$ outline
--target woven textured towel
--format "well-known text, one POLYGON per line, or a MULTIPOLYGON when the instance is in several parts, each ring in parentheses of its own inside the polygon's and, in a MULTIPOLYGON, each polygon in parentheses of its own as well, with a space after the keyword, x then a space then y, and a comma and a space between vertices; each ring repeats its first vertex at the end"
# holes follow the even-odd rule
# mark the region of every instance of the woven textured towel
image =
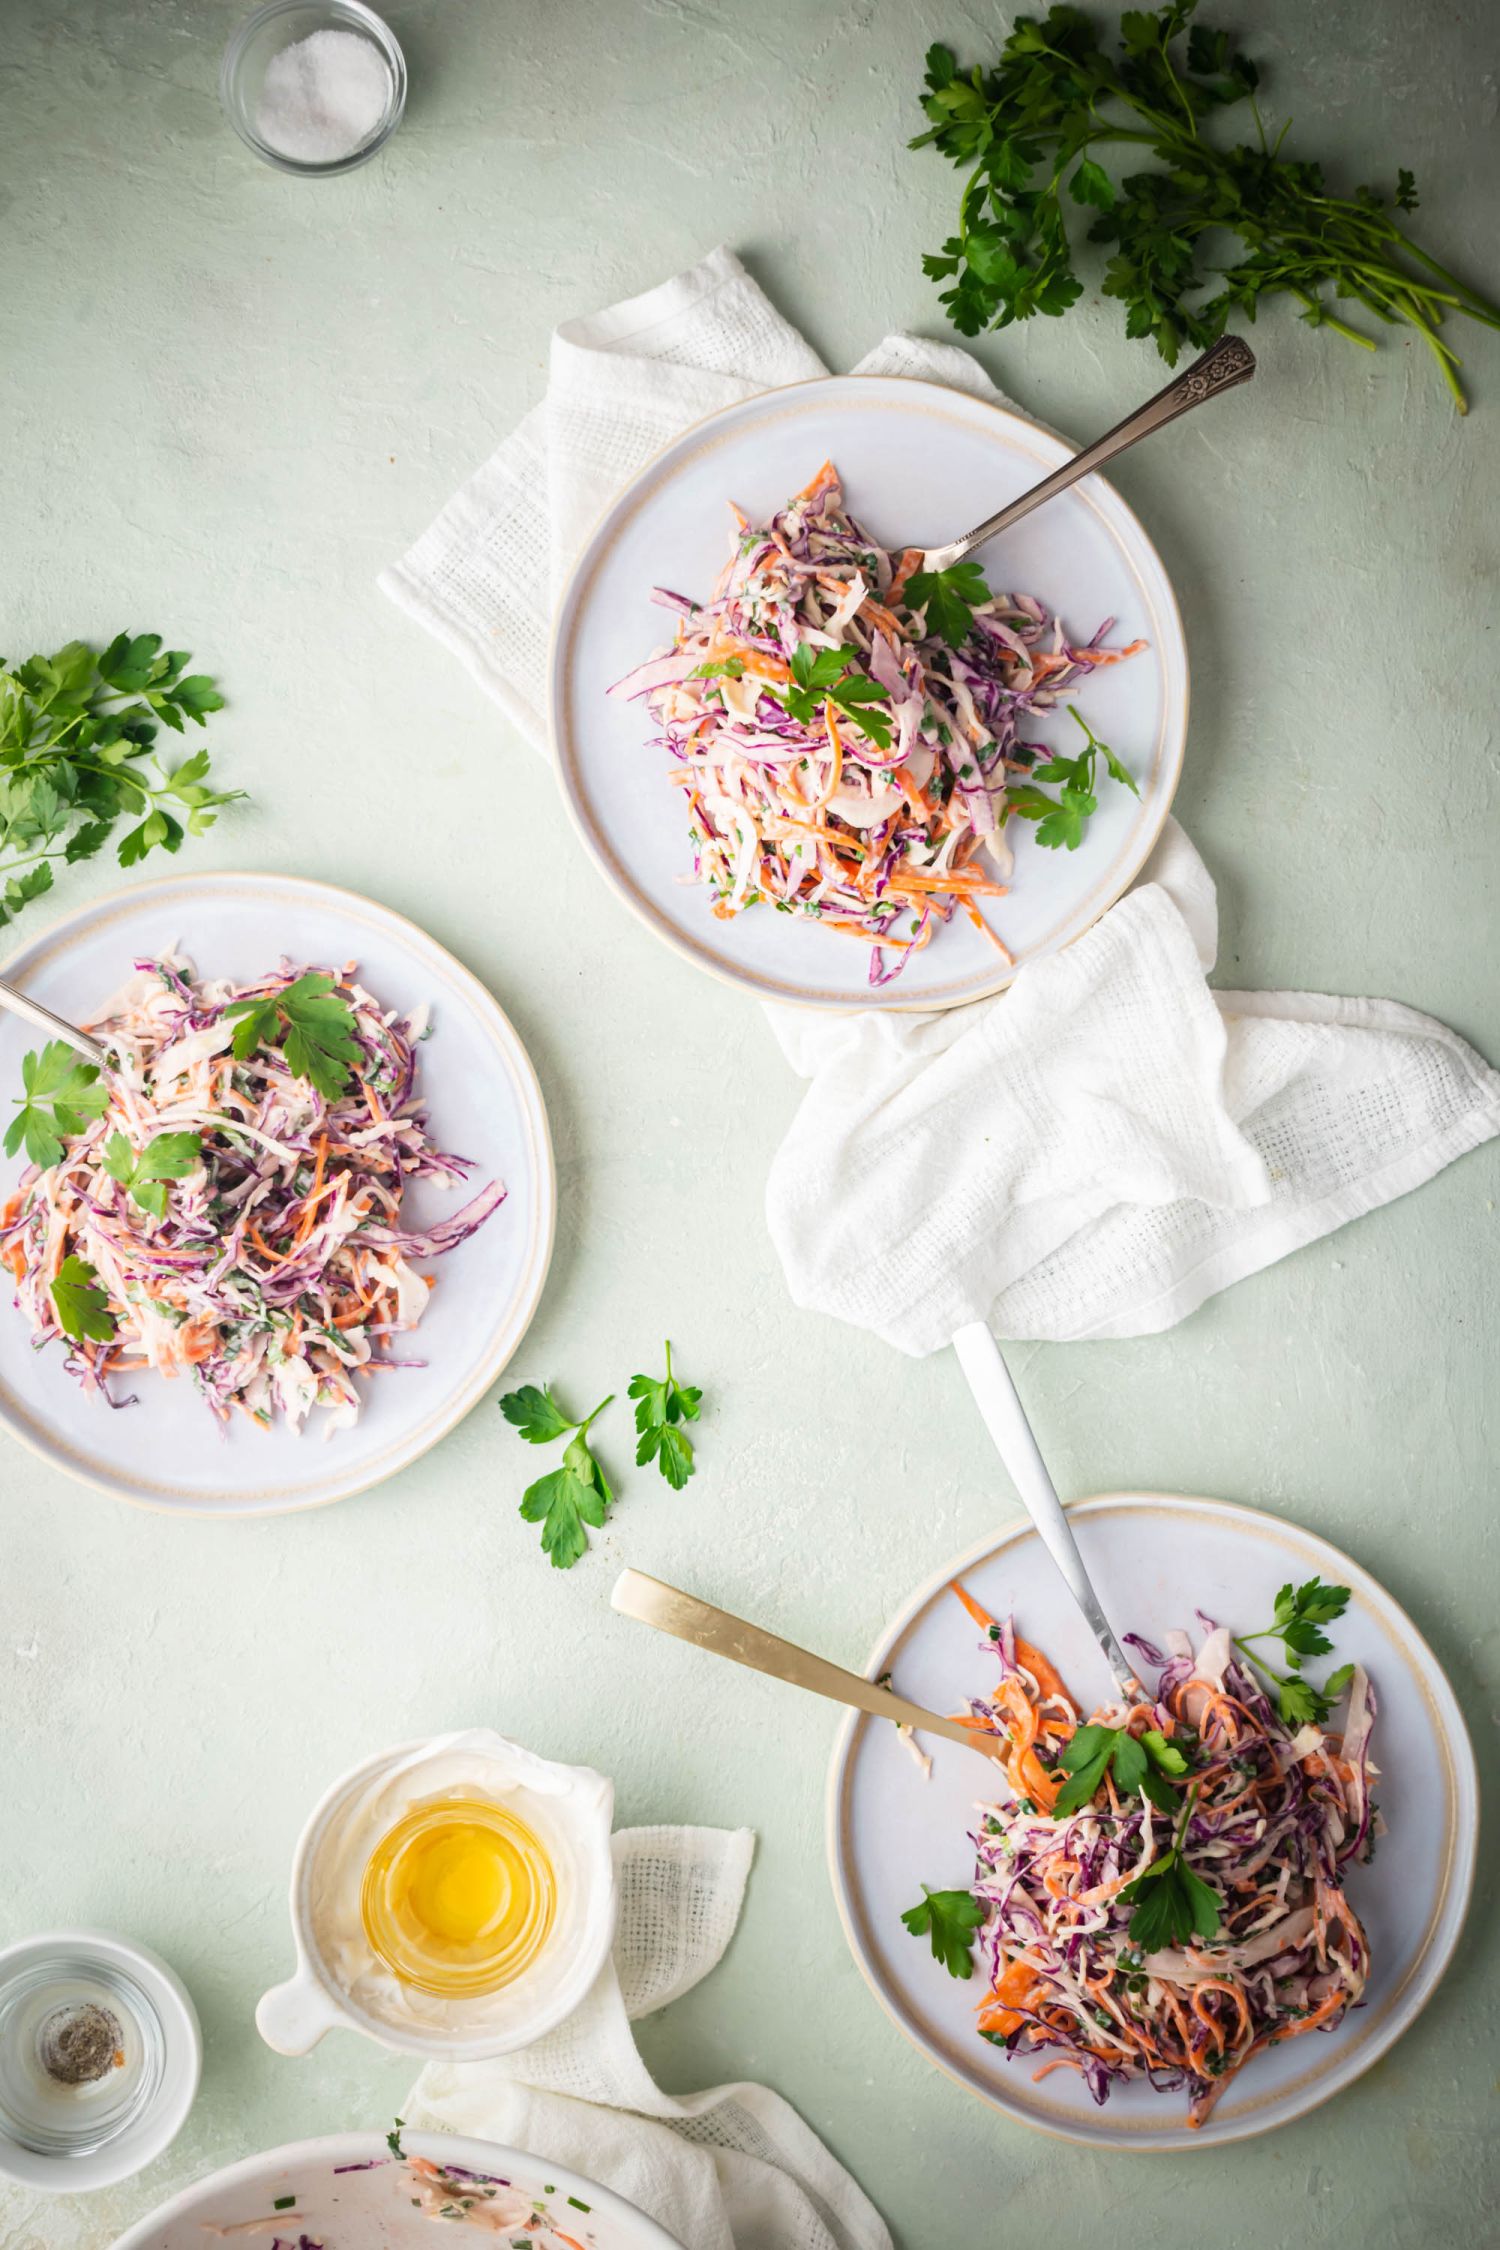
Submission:
POLYGON ((402 2111, 407 2124, 494 2138, 563 2164, 616 2189, 661 2222, 689 2250, 890 2250, 890 2235, 861 2191, 786 2103, 763 2087, 734 2083, 676 2101, 656 2088, 637 2050, 629 2024, 689 1990, 718 1962, 735 1928, 753 1847, 751 1832, 658 1827, 622 1831, 613 1839, 621 1905, 613 1957, 577 2014, 529 2049, 491 2062, 427 2066, 402 2111))
MULTIPOLYGON (((795 1301, 872 1329, 913 1354, 941 1347, 965 1321, 987 1318, 1001 1335, 1062 1339, 1147 1333, 1172 1325, 1220 1288, 1409 1189, 1500 1130, 1500 1078, 1445 1027, 1391 1002, 1209 991, 1216 938, 1213 883, 1187 838, 1171 823, 1135 889, 1067 952, 1027 968, 1005 995, 936 1017, 766 1011, 790 1063, 812 1083, 768 1181, 768 1219, 795 1301)), ((553 341, 547 395, 380 584, 455 651, 531 742, 544 749, 549 612, 584 536, 607 500, 681 428, 748 394, 827 371, 726 249, 643 296, 560 328, 553 341), (538 586, 534 558, 550 556, 550 586, 538 586)), ((862 362, 862 371, 923 377, 994 399, 1000 395, 966 351, 894 335, 862 362)))

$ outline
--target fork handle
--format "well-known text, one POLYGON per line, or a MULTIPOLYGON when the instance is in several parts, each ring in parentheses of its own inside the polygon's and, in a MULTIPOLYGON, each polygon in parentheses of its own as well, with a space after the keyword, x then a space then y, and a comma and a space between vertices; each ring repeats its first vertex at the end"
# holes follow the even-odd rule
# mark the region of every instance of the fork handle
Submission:
POLYGON ((885 1719, 951 1738, 970 1750, 988 1753, 973 1731, 946 1717, 938 1716, 877 1684, 633 1568, 624 1570, 611 1591, 613 1609, 688 1642, 774 1678, 885 1719))
POLYGON ((1225 336, 1133 413, 1024 494, 957 541, 924 554, 924 568, 930 572, 945 569, 967 557, 982 544, 1142 439, 1209 399, 1251 378, 1257 365, 1249 347, 1238 336, 1225 336))
POLYGON ((104 1046, 67 1020, 58 1016, 8 982, 0 979, 0 1005, 32 1024, 36 1028, 63 1040, 97 1066, 104 1067, 110 1058, 104 1046))
POLYGON ((1135 1668, 1120 1645, 1087 1572, 1073 1532, 1019 1398, 1010 1372, 987 1323, 975 1322, 961 1327, 953 1338, 955 1352, 987 1428, 1016 1489, 1052 1559, 1091 1630, 1122 1694, 1129 1696, 1136 1690, 1135 1668))

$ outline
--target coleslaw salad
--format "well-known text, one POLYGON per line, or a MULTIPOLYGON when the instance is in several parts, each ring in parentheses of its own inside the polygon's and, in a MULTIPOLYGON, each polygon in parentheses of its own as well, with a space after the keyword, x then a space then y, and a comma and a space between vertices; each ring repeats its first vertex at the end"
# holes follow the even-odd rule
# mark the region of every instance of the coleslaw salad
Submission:
POLYGON ((1045 2055, 1032 2075, 1073 2068, 1102 2105, 1115 2084, 1142 2077, 1158 2090, 1186 2092, 1189 2126, 1202 2126, 1228 2082, 1260 2051, 1309 2032, 1333 2029, 1361 1999, 1370 1970, 1369 1942, 1344 1892, 1344 1870, 1371 1856, 1379 1827, 1369 1746, 1377 1699, 1364 1671, 1352 1665, 1342 1729, 1285 1726, 1225 1628, 1208 1622, 1196 1652, 1187 1634, 1169 1634, 1165 1653, 1138 1639, 1131 1644, 1160 1673, 1154 1693, 1104 1708, 1087 1724, 1168 1745, 1176 1774, 1156 1773, 1152 1793, 1125 1791, 1106 1768, 1090 1800, 1061 1814, 1068 1746, 1085 1729, 1081 1712, 1046 1657, 954 1586, 1001 1666, 994 1692, 972 1700, 964 1723, 1008 1738, 1002 1767, 1014 1793, 1009 1802, 985 1807, 974 1833, 976 1941, 989 1986, 977 2016, 980 2035, 1018 2058, 1045 2055), (1174 1867, 1212 1901, 1204 1918, 1167 1945, 1134 1942, 1141 1900, 1171 1876, 1174 1867))
POLYGON ((61 1341, 70 1373, 111 1407, 133 1403, 111 1381, 144 1372, 189 1378, 221 1424, 238 1413, 267 1428, 279 1414, 299 1430, 317 1407, 327 1435, 357 1419, 365 1377, 426 1363, 393 1355, 392 1339, 419 1324, 432 1284, 411 1262, 441 1256, 469 1238, 505 1200, 504 1182, 492 1180, 452 1215, 423 1230, 402 1223, 402 1194, 414 1179, 457 1189, 474 1167, 433 1144, 417 1082, 417 1050, 427 1031, 426 1011, 387 1012, 354 979, 354 964, 320 970, 285 964, 273 975, 244 984, 196 981, 190 961, 174 952, 135 963, 133 977, 88 1025, 110 1053, 101 1107, 50 1166, 31 1165, 0 1213, 0 1251, 38 1348, 61 1341), (235 1055, 236 1016, 310 978, 326 980, 348 1014, 351 1066, 338 1093, 323 1093, 273 1044, 235 1055), (59 1316, 58 1279, 71 1258, 101 1316, 68 1335, 59 1316), (150 1152, 169 1138, 181 1148, 180 1169, 152 1178, 150 1152))
MULTIPOLYGON (((1082 644, 1031 594, 991 594, 975 571, 958 614, 970 621, 957 646, 929 626, 938 595, 923 575, 920 550, 886 551, 847 514, 836 468, 826 461, 809 484, 761 527, 736 508, 734 549, 707 601, 657 587, 652 599, 678 616, 675 642, 612 686, 611 695, 646 701, 688 809, 694 882, 709 889, 714 914, 725 921, 760 902, 869 945, 869 984, 883 986, 958 913, 967 916, 1009 963, 1012 958, 984 909, 1007 895, 1014 862, 1005 827, 1012 816, 1044 817, 1053 807, 1028 777, 1057 778, 1048 748, 1022 729, 1066 701, 1092 673, 1137 653, 1145 643, 1104 647, 1112 618, 1082 644)), ((1135 787, 1124 767, 1088 734, 1113 776, 1135 787)), ((1094 798, 1081 788, 1073 802, 1091 812, 1094 798)))

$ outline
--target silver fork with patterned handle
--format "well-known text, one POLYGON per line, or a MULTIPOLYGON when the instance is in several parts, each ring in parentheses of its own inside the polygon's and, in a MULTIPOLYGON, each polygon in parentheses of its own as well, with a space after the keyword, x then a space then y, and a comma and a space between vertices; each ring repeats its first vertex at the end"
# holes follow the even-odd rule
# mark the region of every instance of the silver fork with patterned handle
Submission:
POLYGON ((1241 338, 1226 335, 1127 418, 1014 501, 956 541, 924 552, 923 567, 928 572, 942 571, 967 558, 981 545, 1143 438, 1220 393, 1250 379, 1257 367, 1253 354, 1241 338))

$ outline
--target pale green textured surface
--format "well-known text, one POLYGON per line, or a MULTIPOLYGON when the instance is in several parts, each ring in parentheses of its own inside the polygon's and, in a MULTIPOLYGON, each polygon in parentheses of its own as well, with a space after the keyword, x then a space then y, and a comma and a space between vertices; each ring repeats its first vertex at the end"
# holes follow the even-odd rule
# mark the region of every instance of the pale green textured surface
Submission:
MULTIPOLYGON (((288 1965, 285 1870, 302 1814, 330 1776, 385 1741, 475 1721, 615 1772, 622 1819, 752 1823, 762 1839, 741 1933, 715 1978, 643 2030, 647 2058, 674 2090, 745 2076, 780 2088, 857 2173, 906 2250, 964 2243, 1421 2246, 1493 2239, 1497 1936, 1486 1876, 1457 1965, 1418 2028, 1368 2079, 1304 2125, 1213 2158, 1097 2159, 1014 2128, 932 2073, 883 2018, 844 1950, 823 1868, 821 1810, 833 1715, 616 1622, 604 1597, 624 1556, 857 1663, 911 1585, 1014 1510, 949 1355, 908 1365, 868 1338, 789 1310, 759 1211, 765 1163, 797 1096, 756 1010, 662 951, 598 886, 538 761, 443 652, 381 601, 372 580, 540 392, 551 325, 667 275, 726 237, 833 364, 849 364, 888 326, 942 327, 918 261, 950 223, 953 175, 902 147, 929 37, 990 53, 996 17, 965 0, 395 4, 413 80, 407 124, 381 161, 337 183, 291 182, 256 164, 219 116, 217 59, 241 10, 200 0, 8 0, 0 25, 0 639, 9 650, 158 626, 222 676, 233 703, 212 730, 225 776, 255 792, 191 863, 285 867, 364 889, 423 921, 495 987, 531 1047, 550 1103, 562 1190, 557 1261, 516 1376, 557 1376, 579 1398, 620 1381, 669 1328, 709 1397, 700 1476, 680 1498, 637 1479, 587 1565, 551 1575, 514 1511, 527 1463, 488 1403, 428 1459, 378 1492, 323 1513, 218 1530, 115 1507, 5 1447, 0 1619, 0 1937, 92 1920, 157 1945, 193 1988, 208 2041, 201 2103, 177 2147, 141 2179, 99 2198, 51 2203, 0 2190, 4 2250, 96 2250, 177 2183, 279 2139, 386 2120, 411 2074, 350 2037, 290 2064, 259 2045, 252 2002, 288 1965)), ((1185 598, 1195 717, 1179 809, 1222 884, 1224 983, 1389 993, 1435 1012, 1499 1058, 1495 588, 1500 565, 1500 339, 1467 335, 1475 413, 1460 425, 1417 343, 1362 355, 1277 313, 1257 331, 1258 383, 1119 469, 1185 598)), ((1018 1353, 1020 1379, 1063 1492, 1145 1484, 1259 1501, 1352 1547, 1410 1608, 1450 1669, 1493 1783, 1497 1662, 1494 1416, 1498 1158, 1491 1146, 1409 1199, 1234 1290, 1164 1338, 1018 1353)), ((1405 162, 1422 186, 1421 238, 1471 279, 1500 283, 1494 18, 1482 0, 1279 0, 1238 10, 1308 153, 1341 158, 1346 182, 1405 162)), ((1023 404, 1083 436, 1153 385, 1158 363, 1098 303, 983 346, 985 364, 1023 404)), ((26 929, 119 879, 104 865, 72 874, 26 929)))

